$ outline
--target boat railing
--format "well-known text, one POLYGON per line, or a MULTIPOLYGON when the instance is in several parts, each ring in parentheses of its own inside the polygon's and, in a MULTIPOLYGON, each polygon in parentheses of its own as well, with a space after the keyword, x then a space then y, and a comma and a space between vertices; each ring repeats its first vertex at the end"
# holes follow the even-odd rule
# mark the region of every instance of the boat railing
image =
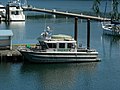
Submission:
POLYGON ((68 47, 67 49, 63 48, 60 48, 56 50, 59 51, 70 51, 70 49, 68 47))
POLYGON ((70 52, 74 52, 78 50, 71 48, 60 48, 55 51, 65 52, 63 51, 70 52))
POLYGON ((32 51, 41 52, 46 52, 47 50, 46 49, 42 49, 39 47, 32 47, 28 48, 32 51))
POLYGON ((97 50, 93 49, 82 48, 78 48, 77 51, 78 52, 95 52, 97 50))
POLYGON ((31 49, 25 46, 18 46, 17 49, 18 51, 22 51, 20 50, 25 51, 31 51, 31 49))

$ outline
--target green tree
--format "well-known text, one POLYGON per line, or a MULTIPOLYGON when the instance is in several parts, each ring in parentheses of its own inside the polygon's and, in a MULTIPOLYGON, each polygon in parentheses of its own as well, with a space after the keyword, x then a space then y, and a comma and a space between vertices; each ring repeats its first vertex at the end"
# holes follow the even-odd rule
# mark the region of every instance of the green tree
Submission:
MULTIPOLYGON (((112 0, 112 11, 110 12, 111 14, 111 19, 114 20, 119 20, 120 19, 120 15, 118 11, 118 7, 120 3, 119 4, 120 1, 118 0, 112 0)), ((100 4, 101 0, 94 0, 94 2, 92 8, 96 15, 99 16, 100 14, 100 7, 99 9, 101 2, 100 4)), ((107 1, 108 0, 106 0, 106 1, 107 1)))
POLYGON ((99 10, 100 2, 102 0, 94 0, 92 8, 96 15, 99 16, 100 14, 100 8, 99 10))
POLYGON ((119 1, 117 0, 113 0, 112 3, 113 8, 112 6, 111 19, 113 20, 119 20, 119 14, 118 9, 119 1))

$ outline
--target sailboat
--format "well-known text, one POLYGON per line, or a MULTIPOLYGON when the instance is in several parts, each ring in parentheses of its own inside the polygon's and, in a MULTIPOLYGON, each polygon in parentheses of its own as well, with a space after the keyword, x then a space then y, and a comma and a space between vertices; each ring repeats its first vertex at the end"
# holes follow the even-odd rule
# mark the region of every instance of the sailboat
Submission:
POLYGON ((113 0, 112 3, 112 10, 113 8, 111 15, 111 21, 109 22, 102 22, 103 34, 116 36, 120 36, 120 26, 119 17, 118 8, 118 4, 119 4, 117 0, 113 0))

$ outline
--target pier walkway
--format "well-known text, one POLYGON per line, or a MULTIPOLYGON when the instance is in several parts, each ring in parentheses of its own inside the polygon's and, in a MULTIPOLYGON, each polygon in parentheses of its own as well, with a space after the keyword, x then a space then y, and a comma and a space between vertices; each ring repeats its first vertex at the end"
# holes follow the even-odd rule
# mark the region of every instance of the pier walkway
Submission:
MULTIPOLYGON (((3 48, 2 50, 0 47, 0 62, 20 62, 24 61, 24 57, 22 55, 17 49, 20 45, 21 46, 25 47, 27 45, 25 44, 15 44, 17 45, 12 45, 12 50, 7 49, 3 48)), ((30 44, 30 46, 35 46, 35 44, 30 44)))
POLYGON ((86 15, 80 14, 71 13, 66 11, 67 12, 58 11, 54 9, 51 10, 47 9, 43 9, 37 8, 33 7, 35 8, 29 7, 23 7, 23 10, 26 11, 30 11, 41 12, 48 13, 56 15, 62 15, 72 17, 77 17, 83 19, 87 19, 99 21, 110 21, 110 19, 109 18, 105 18, 93 16, 86 15))
POLYGON ((14 62, 21 61, 19 62, 23 61, 22 57, 23 58, 21 54, 17 49, 18 45, 13 45, 12 48, 12 50, 6 49, 2 48, 4 49, 0 49, 0 62, 6 62, 11 61, 9 62, 14 62))

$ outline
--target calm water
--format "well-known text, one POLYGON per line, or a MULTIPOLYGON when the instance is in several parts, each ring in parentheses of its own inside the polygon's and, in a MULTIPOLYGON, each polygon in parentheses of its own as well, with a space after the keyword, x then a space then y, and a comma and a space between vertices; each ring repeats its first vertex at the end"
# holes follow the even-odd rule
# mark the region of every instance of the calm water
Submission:
MULTIPOLYGON (((87 63, 55 64, 42 64, 22 63, 0 63, 0 89, 3 90, 120 90, 120 38, 116 37, 112 37, 103 35, 103 34, 100 22, 91 22, 91 48, 92 48, 96 49, 99 53, 99 57, 101 58, 101 62, 91 63, 87 63)), ((24 13, 28 16, 25 22, 13 22, 8 25, 3 22, 0 25, 0 29, 10 29, 12 30, 14 34, 13 39, 13 44, 28 43, 36 43, 37 41, 36 39, 45 28, 45 26, 50 26, 53 31, 54 34, 60 33, 64 34, 68 34, 74 36, 74 19, 72 18, 64 17, 60 17, 56 16, 54 19, 52 15, 47 15, 43 13, 27 12, 24 13)), ((28 3, 33 5, 34 6, 44 8, 52 9, 54 8, 58 10, 65 11, 73 11, 77 12, 84 11, 91 11, 91 7, 93 2, 89 0, 90 1, 84 0, 86 1, 76 0, 77 1, 71 0, 60 0, 62 1, 54 0, 29 0, 28 3)), ((83 46, 86 47, 86 21, 84 20, 80 20, 79 18, 79 22, 78 29, 79 27, 78 38, 80 44, 81 42, 83 46)), ((101 10, 104 9, 103 5, 104 7, 105 2, 102 2, 101 10)), ((5 1, 0 0, 0 2, 6 3, 9 0, 3 0, 5 1)), ((110 9, 110 3, 108 9, 109 11, 110 9)))

